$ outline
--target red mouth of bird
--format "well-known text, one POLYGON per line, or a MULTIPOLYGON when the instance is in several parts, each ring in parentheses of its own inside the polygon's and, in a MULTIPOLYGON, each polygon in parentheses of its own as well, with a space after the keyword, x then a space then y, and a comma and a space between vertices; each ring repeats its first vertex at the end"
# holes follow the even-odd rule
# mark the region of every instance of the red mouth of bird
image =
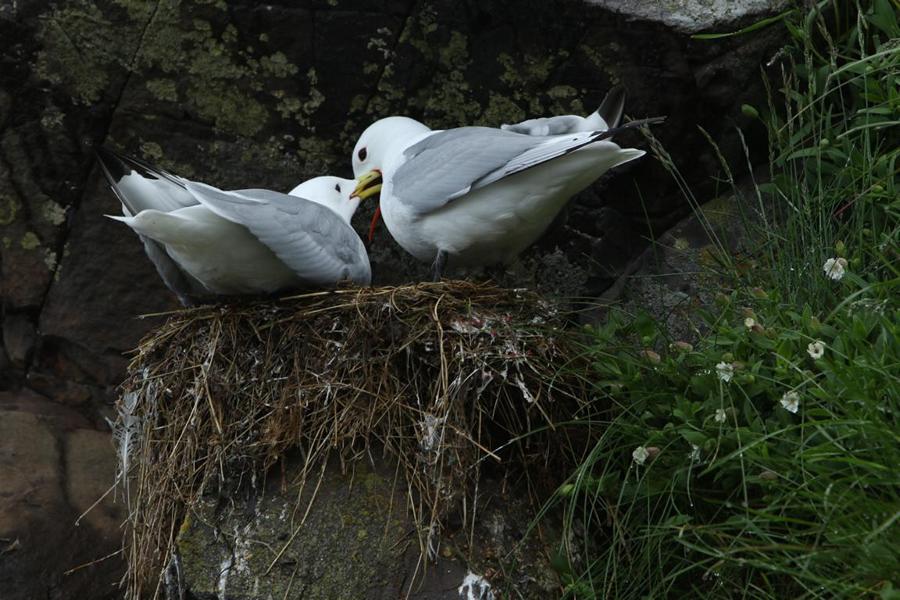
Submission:
POLYGON ((381 216, 381 208, 379 203, 371 220, 368 232, 368 241, 371 245, 374 239, 377 226, 381 216))

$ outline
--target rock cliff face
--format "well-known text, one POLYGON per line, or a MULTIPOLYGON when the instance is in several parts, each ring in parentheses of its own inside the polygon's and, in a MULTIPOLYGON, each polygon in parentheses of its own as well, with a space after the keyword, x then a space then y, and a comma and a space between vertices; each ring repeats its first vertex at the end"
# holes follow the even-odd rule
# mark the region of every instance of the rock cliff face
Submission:
MULTIPOLYGON (((775 29, 717 42, 691 40, 690 33, 706 29, 732 30, 775 12, 779 2, 759 0, 737 3, 685 1, 650 11, 644 2, 583 1, 317 0, 266 4, 212 0, 21 0, 0 4, 0 284, 2 288, 2 343, 0 350, 0 423, 6 434, 0 438, 0 586, 4 597, 113 597, 118 556, 63 577, 62 572, 116 551, 120 516, 108 498, 101 515, 73 522, 112 481, 111 449, 100 433, 127 359, 124 354, 156 320, 135 317, 175 307, 132 233, 102 215, 119 211, 93 165, 92 149, 103 143, 140 156, 177 173, 225 187, 265 187, 286 190, 305 178, 324 173, 349 176, 349 152, 358 134, 377 117, 400 113, 417 117, 437 128, 469 124, 496 125, 538 115, 591 112, 611 85, 623 82, 630 92, 626 112, 632 116, 670 115, 656 133, 700 195, 716 167, 715 154, 696 126, 703 126, 728 158, 740 151, 733 127, 741 122, 740 104, 760 100, 759 67, 778 47, 775 29), (75 542, 90 540, 87 551, 75 552, 75 542)), ((668 174, 648 157, 583 193, 508 278, 570 293, 599 294, 642 248, 648 222, 658 234, 686 210, 668 174)), ((377 281, 388 283, 422 276, 425 269, 406 259, 383 229, 372 256, 377 281)), ((363 232, 372 208, 356 217, 363 232)))
MULTIPOLYGON (((198 600, 275 598, 397 600, 452 600, 469 597, 481 600, 506 597, 499 584, 477 574, 469 596, 459 591, 471 570, 489 574, 502 564, 505 587, 514 588, 517 598, 540 600, 557 596, 559 584, 545 551, 536 539, 521 543, 533 514, 527 497, 496 481, 484 480, 478 523, 470 530, 458 527, 443 537, 440 549, 427 566, 420 561, 420 541, 393 468, 373 467, 361 461, 348 473, 342 473, 336 460, 325 471, 320 485, 310 480, 304 488, 270 480, 247 498, 233 499, 226 503, 205 502, 189 515, 179 531, 174 558, 168 566, 169 600, 188 595, 198 600)), ((284 480, 294 481, 300 470, 289 464, 284 480)))

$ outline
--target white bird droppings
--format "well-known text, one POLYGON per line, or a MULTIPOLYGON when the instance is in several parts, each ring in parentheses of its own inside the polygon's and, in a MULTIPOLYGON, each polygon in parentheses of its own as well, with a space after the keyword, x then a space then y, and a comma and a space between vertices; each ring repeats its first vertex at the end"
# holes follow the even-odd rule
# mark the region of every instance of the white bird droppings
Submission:
POLYGON ((485 578, 470 571, 465 577, 461 585, 458 589, 458 594, 466 600, 496 600, 491 588, 490 584, 485 578))

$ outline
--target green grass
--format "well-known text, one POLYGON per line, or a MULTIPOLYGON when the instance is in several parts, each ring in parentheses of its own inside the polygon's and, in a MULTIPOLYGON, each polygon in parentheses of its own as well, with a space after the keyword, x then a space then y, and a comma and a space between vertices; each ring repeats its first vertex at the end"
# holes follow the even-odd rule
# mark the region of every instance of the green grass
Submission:
POLYGON ((890 0, 826 2, 787 14, 783 21, 791 36, 782 77, 770 83, 770 105, 766 108, 745 107, 746 114, 758 115, 769 131, 771 181, 755 188, 757 253, 744 265, 725 274, 725 286, 706 316, 710 333, 691 345, 671 339, 663 326, 644 315, 613 314, 595 333, 590 349, 599 410, 581 423, 604 432, 550 505, 564 507, 566 531, 553 562, 566 586, 566 598, 900 598, 900 380, 900 268, 900 191, 897 186, 900 109, 900 8, 890 0), (828 277, 823 267, 830 258, 844 267, 843 278, 828 277))

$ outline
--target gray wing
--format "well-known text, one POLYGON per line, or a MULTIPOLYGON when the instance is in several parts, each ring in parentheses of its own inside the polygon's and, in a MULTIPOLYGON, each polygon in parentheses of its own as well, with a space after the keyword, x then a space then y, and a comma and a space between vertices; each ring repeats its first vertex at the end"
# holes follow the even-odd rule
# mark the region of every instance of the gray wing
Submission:
POLYGON ((577 131, 579 126, 585 119, 575 115, 562 115, 560 116, 530 119, 516 124, 505 124, 500 127, 504 130, 533 136, 566 134, 577 131))
POLYGON ((589 132, 547 137, 530 136, 492 128, 476 127, 464 127, 435 133, 405 150, 406 162, 397 169, 392 178, 393 194, 416 213, 423 214, 436 210, 473 189, 480 188, 578 149, 586 145, 609 137, 608 132, 589 132))
POLYGON ((336 214, 325 206, 304 199, 273 191, 252 189, 229 193, 201 183, 187 182, 187 188, 198 201, 220 217, 245 227, 303 280, 316 287, 329 287, 342 280, 349 279, 361 285, 368 285, 371 280, 370 264, 362 241, 353 229, 336 214))
POLYGON ((529 136, 491 128, 477 127, 464 127, 434 133, 410 147, 404 153, 407 161, 397 169, 392 178, 393 195, 419 213, 427 213, 443 206, 452 199, 467 193, 478 180, 495 170, 501 168, 522 153, 544 142, 546 138, 529 136))

